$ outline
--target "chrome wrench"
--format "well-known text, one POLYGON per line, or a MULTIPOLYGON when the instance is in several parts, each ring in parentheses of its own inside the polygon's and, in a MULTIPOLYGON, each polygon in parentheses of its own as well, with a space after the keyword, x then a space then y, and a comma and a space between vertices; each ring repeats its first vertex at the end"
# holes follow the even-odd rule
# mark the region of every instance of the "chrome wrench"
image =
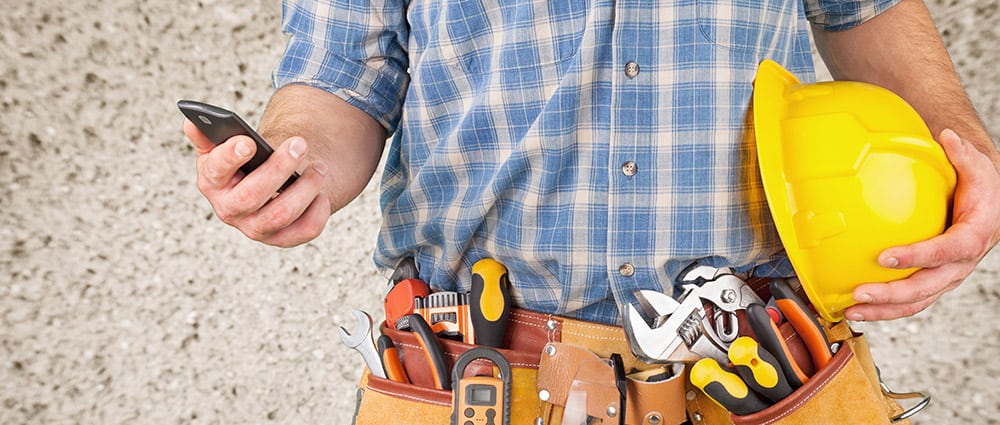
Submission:
POLYGON ((352 313, 358 322, 354 333, 348 333, 344 327, 340 326, 340 335, 344 344, 360 353, 371 372, 371 374, 382 378, 386 378, 386 374, 384 370, 382 362, 374 344, 373 335, 373 320, 368 313, 360 310, 352 310, 352 313))

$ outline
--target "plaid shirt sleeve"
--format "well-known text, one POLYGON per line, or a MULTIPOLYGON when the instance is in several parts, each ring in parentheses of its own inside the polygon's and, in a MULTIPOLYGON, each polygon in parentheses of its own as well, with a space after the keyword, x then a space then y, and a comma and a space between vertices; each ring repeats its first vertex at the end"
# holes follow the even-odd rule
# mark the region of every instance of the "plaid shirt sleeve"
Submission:
POLYGON ((842 1, 820 0, 804 0, 806 15, 810 22, 828 31, 840 31, 852 28, 882 13, 902 0, 872 0, 864 1, 860 0, 842 1))
POLYGON ((338 96, 372 116, 392 133, 400 119, 403 98, 408 83, 406 45, 409 34, 405 20, 403 0, 390 0, 365 2, 348 0, 323 1, 311 0, 294 1, 285 0, 282 7, 282 28, 288 39, 286 49, 272 76, 275 88, 294 83, 300 83, 324 89, 338 96))

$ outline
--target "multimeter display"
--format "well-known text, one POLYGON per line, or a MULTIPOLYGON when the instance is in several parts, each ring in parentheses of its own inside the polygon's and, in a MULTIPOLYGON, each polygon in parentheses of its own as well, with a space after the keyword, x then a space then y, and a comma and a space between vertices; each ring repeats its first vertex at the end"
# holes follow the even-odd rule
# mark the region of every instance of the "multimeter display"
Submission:
POLYGON ((480 406, 496 404, 496 387, 491 385, 484 385, 475 384, 467 386, 466 390, 466 404, 480 406))

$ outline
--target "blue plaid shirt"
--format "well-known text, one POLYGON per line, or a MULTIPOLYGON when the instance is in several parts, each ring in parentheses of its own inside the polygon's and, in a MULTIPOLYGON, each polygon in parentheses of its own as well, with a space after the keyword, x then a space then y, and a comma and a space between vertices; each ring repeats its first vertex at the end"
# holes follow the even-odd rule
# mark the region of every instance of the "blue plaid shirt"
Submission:
POLYGON ((607 323, 620 323, 619 305, 631 301, 635 289, 671 291, 679 272, 693 262, 732 267, 759 275, 792 275, 771 221, 758 174, 748 111, 757 64, 766 57, 775 60, 806 81, 814 80, 808 22, 832 31, 850 28, 882 12, 898 0, 844 1, 802 0, 688 0, 671 2, 590 0, 530 1, 502 0, 457 1, 335 0, 283 2, 283 29, 289 36, 287 49, 273 76, 275 87, 298 82, 326 89, 371 115, 393 134, 382 182, 383 221, 374 258, 378 266, 389 269, 403 256, 414 255, 423 278, 441 290, 466 290, 473 262, 489 256, 507 265, 519 307, 607 323))

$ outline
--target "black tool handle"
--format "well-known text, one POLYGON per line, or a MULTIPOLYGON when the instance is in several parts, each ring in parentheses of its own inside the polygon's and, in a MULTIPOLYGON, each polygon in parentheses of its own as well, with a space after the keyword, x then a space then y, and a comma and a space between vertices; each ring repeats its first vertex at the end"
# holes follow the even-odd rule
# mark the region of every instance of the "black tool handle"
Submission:
POLYGON ((428 362, 428 365, 432 372, 435 388, 445 390, 451 390, 451 376, 448 369, 444 352, 435 334, 421 315, 417 314, 411 314, 404 317, 415 336, 428 362))
POLYGON ((503 346, 511 304, 511 290, 506 267, 492 259, 486 258, 476 262, 472 268, 472 284, 470 294, 469 312, 475 336, 474 344, 499 348, 503 346))

